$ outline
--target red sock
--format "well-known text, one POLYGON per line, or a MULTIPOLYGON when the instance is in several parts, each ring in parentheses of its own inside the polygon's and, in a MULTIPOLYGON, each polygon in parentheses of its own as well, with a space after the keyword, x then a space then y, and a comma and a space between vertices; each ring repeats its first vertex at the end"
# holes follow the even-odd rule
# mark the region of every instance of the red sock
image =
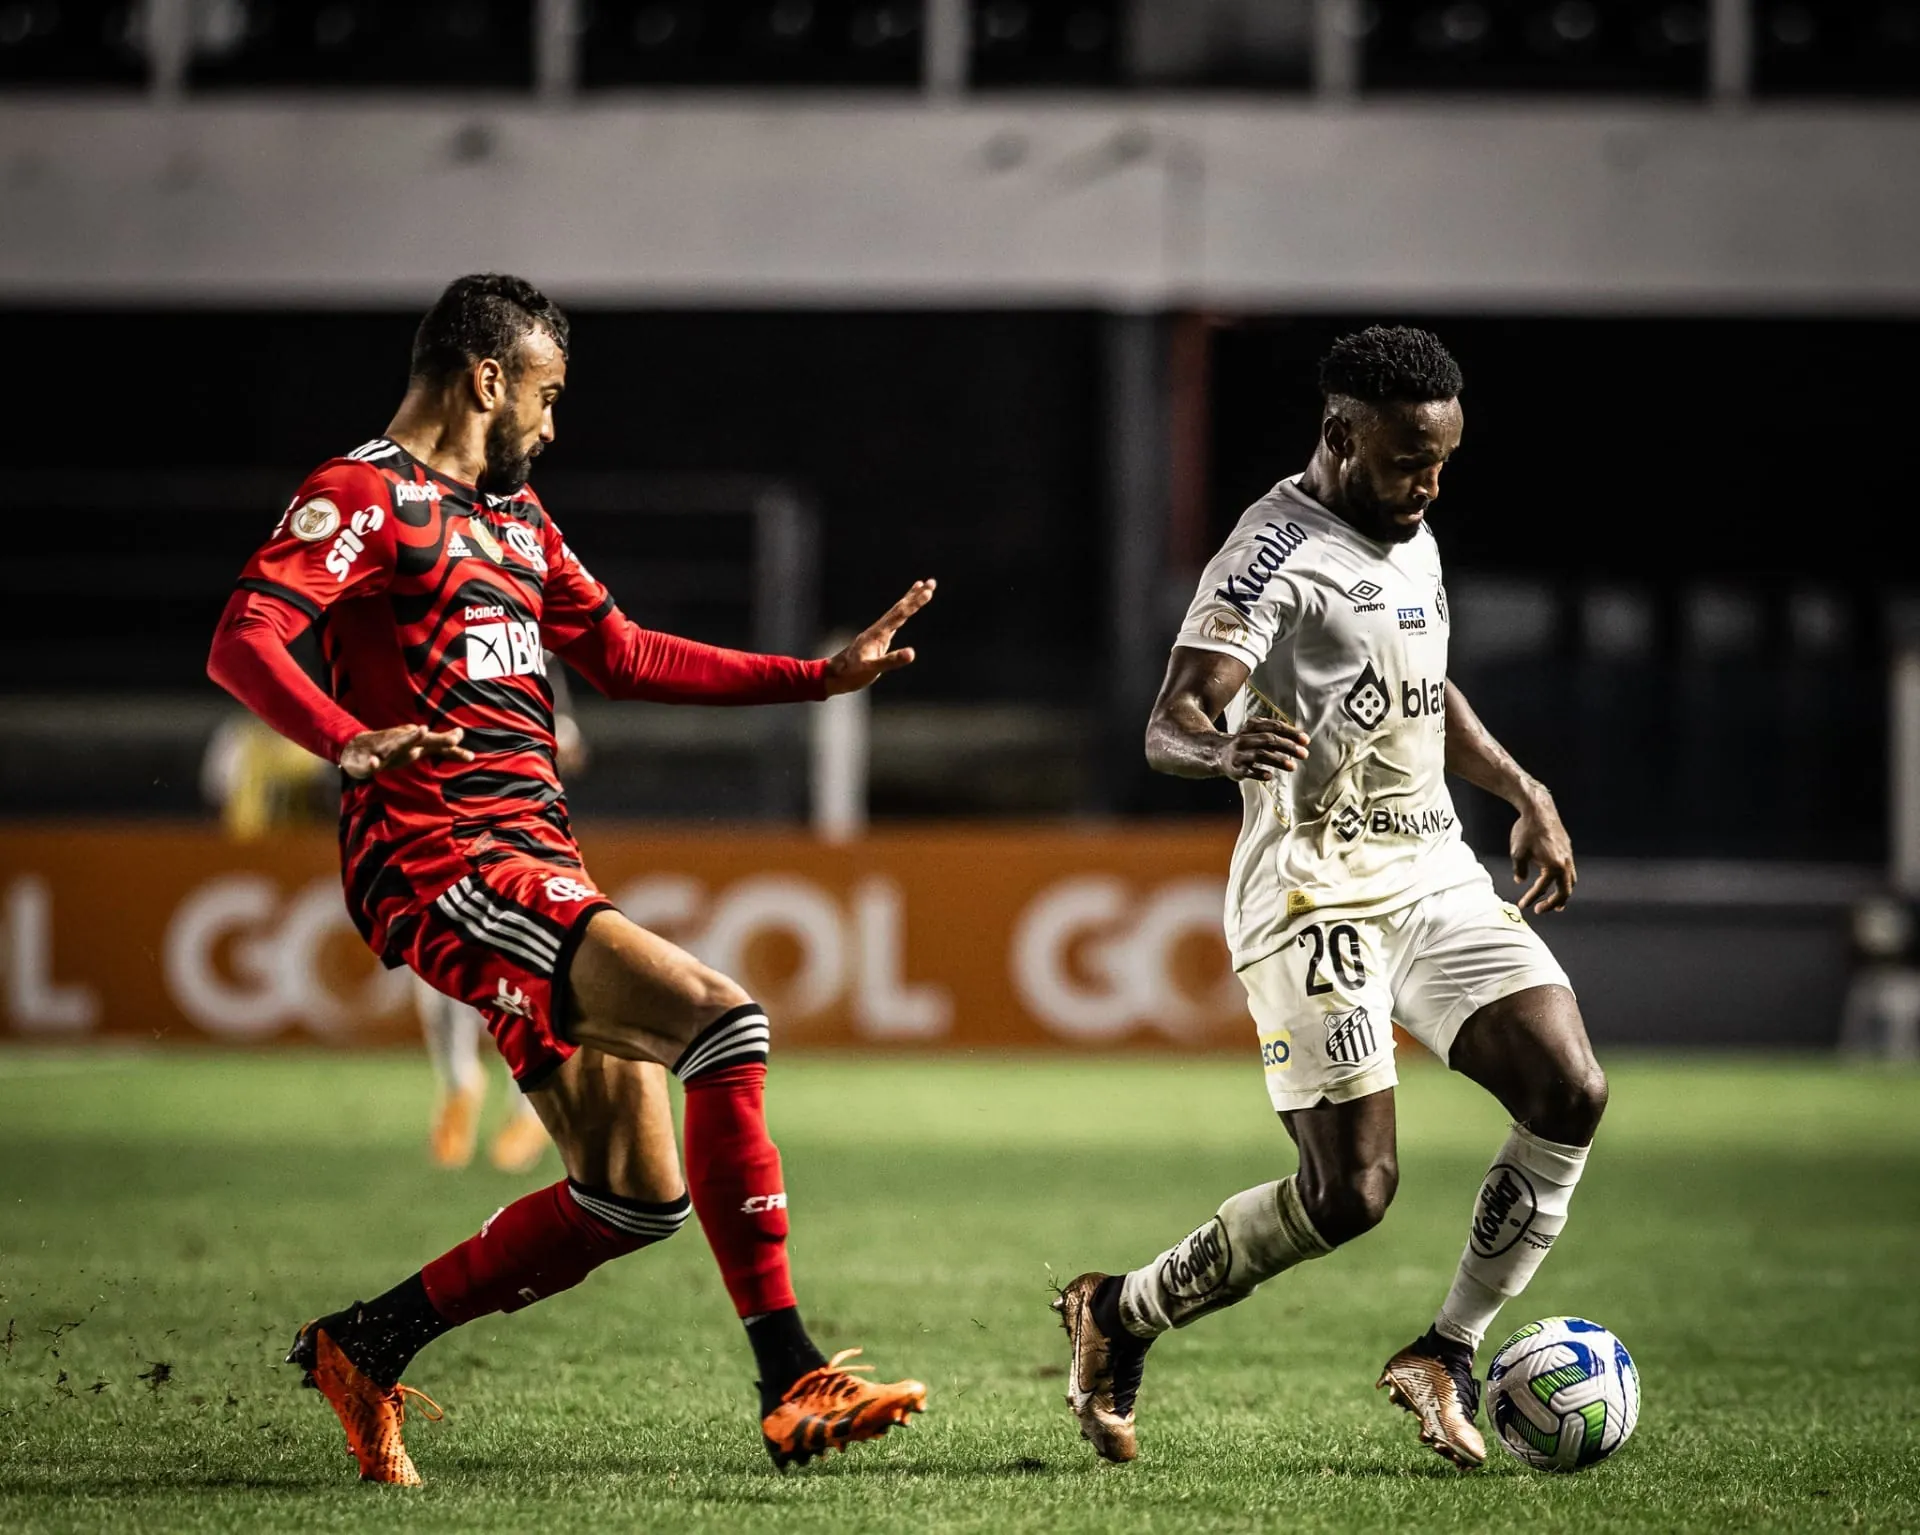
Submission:
POLYGON ((786 1251, 789 1224, 780 1158, 767 1133, 764 1115, 765 1064, 752 1062, 705 1071, 685 1083, 684 1130, 688 1190, 739 1316, 750 1317, 796 1306, 786 1251))
POLYGON ((599 1265, 661 1239, 684 1219, 686 1200, 669 1205, 649 1205, 594 1191, 577 1190, 566 1179, 520 1199, 494 1215, 477 1233, 425 1266, 420 1277, 435 1311, 456 1325, 496 1312, 511 1312, 575 1286, 599 1265))

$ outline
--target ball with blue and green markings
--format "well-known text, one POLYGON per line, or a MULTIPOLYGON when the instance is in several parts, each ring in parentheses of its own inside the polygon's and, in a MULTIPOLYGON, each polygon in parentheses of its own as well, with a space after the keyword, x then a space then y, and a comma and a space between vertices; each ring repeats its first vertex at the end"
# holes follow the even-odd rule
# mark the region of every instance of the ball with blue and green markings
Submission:
POLYGON ((1529 1323, 1511 1335, 1496 1353, 1487 1376, 1486 1410, 1499 1441, 1523 1463, 1540 1470, 1572 1471, 1595 1464, 1617 1450, 1633 1433, 1640 1405, 1639 1375, 1627 1350, 1609 1330, 1584 1318, 1558 1317, 1529 1323))

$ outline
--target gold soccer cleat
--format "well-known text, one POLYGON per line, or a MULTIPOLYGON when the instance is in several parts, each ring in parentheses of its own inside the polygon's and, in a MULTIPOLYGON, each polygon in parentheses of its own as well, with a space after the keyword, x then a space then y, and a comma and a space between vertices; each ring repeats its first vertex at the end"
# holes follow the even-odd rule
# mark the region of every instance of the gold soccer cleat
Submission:
POLYGON ((306 1383, 320 1391, 344 1427, 350 1451, 358 1462, 362 1481, 412 1486, 423 1483, 401 1437, 407 1396, 424 1402, 424 1416, 438 1422, 444 1415, 433 1399, 405 1384, 383 1389, 361 1372, 324 1331, 318 1321, 301 1328, 287 1361, 306 1366, 306 1383))
POLYGON ((1116 1463, 1131 1462, 1137 1455, 1134 1409, 1144 1365, 1145 1343, 1134 1349, 1114 1349, 1113 1341, 1095 1321, 1091 1309, 1094 1292, 1109 1276, 1093 1271, 1071 1280, 1051 1303, 1071 1341, 1066 1402, 1080 1424, 1081 1434, 1103 1459, 1116 1463))
POLYGON ((812 1370, 795 1382, 761 1423, 766 1446, 777 1468, 804 1463, 830 1450, 882 1436, 893 1427, 907 1424, 912 1414, 926 1411, 927 1386, 914 1379, 885 1384, 866 1381, 853 1372, 868 1370, 870 1366, 843 1367, 843 1361, 862 1352, 857 1347, 840 1351, 825 1365, 812 1370))
POLYGON ((1480 1392, 1471 1353, 1462 1346, 1449 1347, 1431 1332, 1392 1357, 1384 1367, 1375 1389, 1386 1389, 1392 1402, 1417 1417, 1420 1442, 1463 1469, 1477 1468, 1486 1461, 1486 1445, 1473 1420, 1478 1408, 1480 1392))

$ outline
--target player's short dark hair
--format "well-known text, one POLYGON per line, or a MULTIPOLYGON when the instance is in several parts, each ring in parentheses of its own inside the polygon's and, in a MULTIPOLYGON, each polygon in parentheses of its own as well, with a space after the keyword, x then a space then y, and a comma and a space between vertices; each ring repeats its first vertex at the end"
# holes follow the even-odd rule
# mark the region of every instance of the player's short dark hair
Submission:
POLYGON ((518 365, 518 342, 531 328, 543 328, 550 334, 564 358, 569 352, 570 326, 562 310, 530 283, 512 275, 489 273, 463 276, 450 283, 421 321, 414 338, 411 357, 412 377, 440 384, 490 357, 500 361, 512 373, 518 365))
POLYGON ((1394 402, 1421 403, 1451 399, 1460 393, 1464 380, 1457 362, 1434 334, 1413 327, 1378 325, 1338 338, 1320 365, 1319 381, 1323 397, 1344 396, 1372 405, 1394 402))

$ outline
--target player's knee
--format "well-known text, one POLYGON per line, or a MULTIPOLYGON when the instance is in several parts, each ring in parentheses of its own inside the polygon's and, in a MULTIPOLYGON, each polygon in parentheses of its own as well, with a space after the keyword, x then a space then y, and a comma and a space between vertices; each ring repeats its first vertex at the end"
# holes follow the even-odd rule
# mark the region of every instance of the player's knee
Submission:
POLYGON ((1398 1182, 1397 1158, 1392 1156, 1302 1177, 1301 1200, 1320 1237, 1330 1245, 1338 1246, 1367 1233, 1382 1221, 1396 1193, 1398 1182))
POLYGON ((748 993, 730 978, 705 966, 698 966, 680 981, 681 998, 690 1016, 698 1020, 695 1028, 702 1028, 721 1015, 751 1003, 748 993))
POLYGON ((1603 1069, 1590 1056, 1543 1085, 1527 1122, 1529 1130, 1545 1139, 1568 1145, 1584 1146, 1592 1141, 1608 1104, 1609 1087, 1603 1069))

